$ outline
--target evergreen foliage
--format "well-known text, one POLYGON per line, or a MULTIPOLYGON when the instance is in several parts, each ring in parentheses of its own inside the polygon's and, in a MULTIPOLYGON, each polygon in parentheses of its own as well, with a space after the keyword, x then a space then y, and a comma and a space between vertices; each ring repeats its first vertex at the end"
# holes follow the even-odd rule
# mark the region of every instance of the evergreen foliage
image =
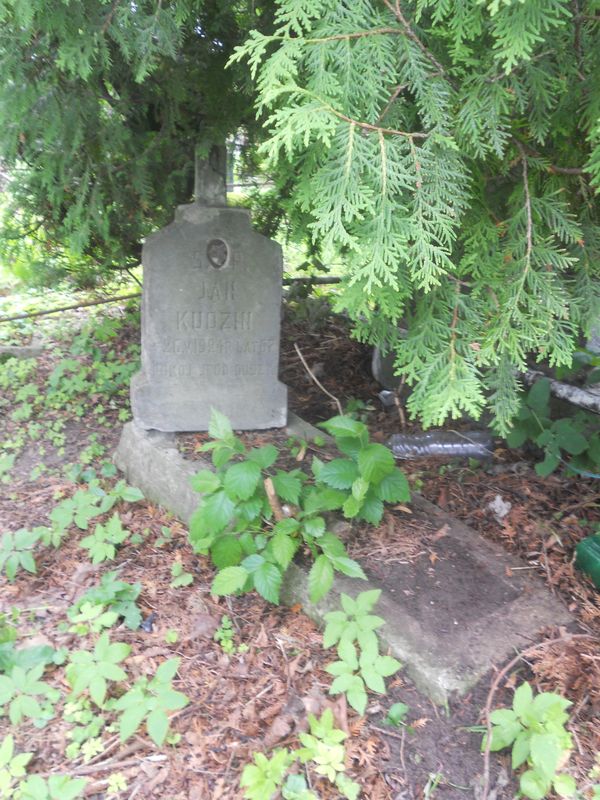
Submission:
POLYGON ((247 81, 244 69, 225 71, 228 57, 250 27, 270 28, 270 0, 247 4, 231 0, 164 0, 135 0, 0 0, 0 61, 3 70, 0 85, 0 162, 12 177, 9 186, 12 203, 3 211, 4 233, 0 248, 6 260, 14 261, 25 237, 39 237, 43 252, 33 251, 41 269, 44 250, 51 265, 49 276, 80 269, 87 263, 121 267, 138 260, 143 235, 172 219, 173 207, 192 198, 194 149, 200 140, 217 141, 245 124, 252 130, 251 96, 240 90, 247 81))
POLYGON ((557 365, 569 364, 580 332, 588 332, 599 313, 600 230, 597 192, 600 188, 600 2, 593 0, 279 0, 273 35, 254 30, 231 63, 247 62, 258 88, 258 106, 269 136, 262 148, 268 167, 283 176, 298 210, 309 217, 312 236, 326 255, 337 254, 349 267, 341 304, 355 320, 357 337, 395 350, 397 369, 414 388, 408 409, 428 427, 466 412, 477 417, 489 407, 499 431, 506 432, 518 407, 519 373, 531 357, 557 365))

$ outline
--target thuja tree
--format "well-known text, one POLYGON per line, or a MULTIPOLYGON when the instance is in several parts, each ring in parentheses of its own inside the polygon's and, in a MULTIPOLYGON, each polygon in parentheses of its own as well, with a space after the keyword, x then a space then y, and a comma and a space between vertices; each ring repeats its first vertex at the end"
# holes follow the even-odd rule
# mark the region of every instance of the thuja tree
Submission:
POLYGON ((269 164, 293 181, 292 196, 301 213, 309 215, 312 235, 327 252, 342 255, 348 274, 340 304, 354 317, 358 337, 395 350, 397 369, 414 388, 408 407, 428 427, 465 412, 477 416, 489 406, 499 429, 505 432, 518 405, 519 375, 531 356, 554 365, 569 364, 580 331, 587 331, 599 313, 600 225, 597 192, 600 185, 600 2, 573 0, 278 0, 277 25, 272 36, 254 31, 233 59, 249 63, 259 90, 258 107, 270 136, 263 149, 269 164))
POLYGON ((50 255, 58 246, 84 255, 100 266, 136 262, 142 236, 171 217, 174 205, 192 198, 194 148, 200 140, 218 140, 245 124, 251 137, 254 117, 251 94, 242 90, 247 80, 247 69, 225 71, 225 62, 250 29, 272 30, 272 0, 249 3, 233 0, 0 0, 0 160, 11 175, 12 205, 5 215, 5 250, 21 236, 41 236, 50 255))

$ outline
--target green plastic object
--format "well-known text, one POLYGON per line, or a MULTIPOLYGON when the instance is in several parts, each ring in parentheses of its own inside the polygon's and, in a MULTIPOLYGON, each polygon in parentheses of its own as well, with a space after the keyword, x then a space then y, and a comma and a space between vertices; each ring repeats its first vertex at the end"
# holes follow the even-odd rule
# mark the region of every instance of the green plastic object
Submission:
POLYGON ((587 537, 580 541, 576 547, 576 557, 575 564, 577 568, 589 575, 596 588, 600 588, 600 533, 587 537))

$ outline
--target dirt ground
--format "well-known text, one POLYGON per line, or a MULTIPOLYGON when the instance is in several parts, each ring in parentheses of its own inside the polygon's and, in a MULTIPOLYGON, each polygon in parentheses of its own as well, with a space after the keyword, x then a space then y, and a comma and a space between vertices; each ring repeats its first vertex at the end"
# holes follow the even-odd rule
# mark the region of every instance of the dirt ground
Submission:
MULTIPOLYGON (((88 777, 87 796, 105 797, 109 774, 123 773, 128 787, 115 797, 208 800, 243 798, 238 778, 253 754, 296 743, 298 731, 306 728, 306 715, 331 706, 338 724, 347 731, 347 770, 370 800, 480 797, 484 762, 480 751, 481 733, 468 729, 479 725, 498 664, 469 696, 455 699, 446 710, 434 707, 399 672, 385 696, 371 694, 366 716, 360 719, 342 700, 327 695, 330 678, 323 669, 333 658, 321 648, 319 630, 298 610, 271 606, 255 594, 219 601, 209 595, 212 570, 207 559, 192 554, 183 525, 146 500, 118 507, 123 524, 140 539, 122 546, 114 563, 93 567, 77 543, 83 534, 75 529, 59 550, 45 550, 38 561, 38 575, 19 573, 15 584, 1 583, 0 613, 20 608, 19 631, 30 642, 79 648, 94 642, 62 630, 67 608, 106 571, 118 567, 120 579, 144 586, 138 602, 145 616, 156 614, 151 632, 119 628, 111 635, 133 647, 126 667, 132 678, 152 674, 162 660, 177 654, 182 660, 175 687, 188 695, 191 703, 171 721, 181 741, 158 750, 144 733, 121 745, 113 730, 103 730, 103 750, 87 762, 65 758, 68 727, 59 714, 43 729, 24 723, 14 732, 18 748, 36 752, 30 768, 43 774, 58 772, 88 777), (233 621, 236 645, 245 644, 248 650, 227 656, 212 636, 225 614, 233 621), (382 721, 392 703, 402 701, 410 707, 405 727, 392 728, 382 721), (192 586, 171 588, 171 566, 176 559, 195 577, 192 586), (164 544, 158 544, 164 526, 173 536, 164 544), (177 642, 167 644, 166 633, 177 630, 177 642)), ((523 559, 523 568, 536 571, 574 614, 579 632, 594 638, 561 642, 521 661, 493 697, 493 707, 510 704, 514 684, 530 679, 538 689, 560 691, 573 702, 570 727, 576 741, 570 770, 583 783, 600 745, 600 655, 600 592, 572 566, 574 546, 599 522, 600 487, 592 480, 556 475, 541 479, 534 471, 530 453, 508 451, 498 441, 493 462, 481 465, 423 460, 403 464, 414 489, 523 559), (509 513, 499 522, 487 507, 497 494, 512 505, 509 513)), ((334 404, 311 380, 296 355, 295 342, 322 384, 344 404, 359 399, 374 440, 383 441, 400 426, 396 411, 384 412, 377 399, 378 386, 371 377, 369 349, 350 339, 344 319, 327 316, 318 306, 308 315, 289 309, 283 327, 281 378, 290 388, 290 408, 313 424, 337 413, 334 404)), ((109 459, 120 434, 119 412, 128 407, 126 392, 107 397, 93 392, 80 399, 83 415, 75 418, 70 407, 42 412, 45 421, 64 419, 64 450, 60 454, 43 429, 40 440, 28 439, 5 484, 0 484, 0 532, 45 524, 58 498, 71 496, 78 486, 63 471, 66 464, 78 464, 83 450, 97 444, 84 469, 109 459), (31 474, 42 462, 46 469, 39 475, 31 474), (98 405, 105 407, 99 424, 98 405)), ((380 529, 372 531, 373 558, 421 561, 424 570, 431 568, 431 538, 437 532, 415 523, 409 509, 387 511, 380 529)), ((511 798, 516 792, 507 754, 491 754, 491 798, 511 798)), ((62 338, 39 358, 33 381, 43 390, 54 367, 67 353, 71 339, 67 329, 62 338)), ((17 402, 13 389, 4 391, 0 411, 0 438, 9 443, 25 423, 10 419, 17 402)), ((98 347, 125 357, 139 335, 136 321, 128 318, 113 338, 98 347)), ((315 780, 312 787, 324 800, 340 797, 325 781, 315 780)), ((49 681, 67 693, 63 667, 56 667, 49 681)), ((10 729, 6 717, 0 718, 0 738, 10 729)), ((87 315, 73 314, 71 323, 80 327, 87 315)), ((560 637, 563 631, 549 630, 546 637, 560 637)))

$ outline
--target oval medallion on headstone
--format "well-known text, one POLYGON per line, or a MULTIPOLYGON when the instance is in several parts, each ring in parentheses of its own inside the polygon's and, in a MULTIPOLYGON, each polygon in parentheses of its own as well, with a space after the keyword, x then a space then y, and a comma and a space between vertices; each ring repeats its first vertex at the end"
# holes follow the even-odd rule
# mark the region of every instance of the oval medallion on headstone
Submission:
POLYGON ((229 248, 226 242, 221 239, 211 239, 207 245, 207 257, 210 265, 216 269, 220 269, 227 264, 229 256, 229 248))

